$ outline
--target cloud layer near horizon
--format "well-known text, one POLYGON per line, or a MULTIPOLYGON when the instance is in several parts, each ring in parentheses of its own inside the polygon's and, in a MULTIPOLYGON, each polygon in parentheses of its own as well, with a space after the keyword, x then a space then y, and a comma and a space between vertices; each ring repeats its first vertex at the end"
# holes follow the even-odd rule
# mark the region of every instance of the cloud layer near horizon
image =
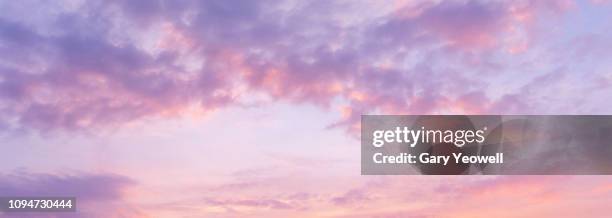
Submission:
POLYGON ((305 102, 332 108, 344 117, 336 125, 353 126, 361 113, 405 114, 462 113, 606 113, 606 106, 597 104, 597 98, 610 97, 609 48, 612 43, 606 40, 609 27, 569 34, 575 27, 564 19, 572 13, 583 13, 584 2, 562 1, 533 2, 527 1, 360 2, 344 1, 303 3, 298 1, 271 2, 261 1, 78 1, 62 2, 11 1, 2 3, 0 19, 0 128, 9 129, 62 130, 120 125, 151 116, 176 116, 192 106, 208 111, 231 105, 244 105, 261 99, 305 102), (577 59, 587 59, 594 63, 576 63, 577 59), (583 92, 593 93, 584 97, 583 92), (36 13, 28 12, 35 7, 36 13))
MULTIPOLYGON (((0 213, 0 217, 197 217, 287 217, 407 217, 485 217, 495 216, 504 217, 548 217, 560 214, 571 216, 605 217, 603 209, 612 201, 612 187, 605 177, 581 176, 518 176, 504 177, 488 176, 467 178, 450 176, 430 177, 411 176, 402 178, 386 176, 374 177, 366 183, 347 182, 349 190, 320 190, 308 188, 306 184, 301 183, 289 184, 280 184, 265 180, 269 175, 258 175, 259 181, 231 183, 220 186, 189 187, 190 192, 183 192, 166 195, 163 201, 133 203, 129 200, 140 193, 128 191, 137 185, 128 178, 113 174, 91 174, 77 173, 60 175, 33 173, 22 171, 15 171, 8 174, 2 174, 0 178, 0 196, 77 196, 78 212, 57 214, 51 213, 0 213), (304 188, 287 190, 293 186, 299 186, 304 188), (227 193, 241 193, 232 195, 227 193), (182 197, 175 199, 177 195, 182 197)), ((290 178, 284 182, 294 183, 290 178)), ((239 175, 244 179, 246 175, 239 175)))

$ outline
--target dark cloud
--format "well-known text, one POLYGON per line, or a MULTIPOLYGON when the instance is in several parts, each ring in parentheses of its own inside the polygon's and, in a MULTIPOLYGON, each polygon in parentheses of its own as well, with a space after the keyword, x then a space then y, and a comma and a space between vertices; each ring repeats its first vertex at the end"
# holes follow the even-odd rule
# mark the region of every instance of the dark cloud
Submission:
POLYGON ((77 201, 77 212, 73 213, 64 213, 60 214, 54 213, 0 213, 0 217, 111 217, 116 217, 120 216, 127 217, 142 215, 139 209, 125 202, 126 190, 136 183, 128 178, 120 175, 110 174, 92 174, 80 173, 57 175, 59 174, 51 174, 31 173, 24 171, 16 171, 9 173, 0 173, 0 196, 27 197, 35 196, 64 197, 76 197, 77 201))
POLYGON ((122 197, 121 191, 125 188, 133 184, 131 180, 122 176, 110 174, 84 174, 66 175, 40 174, 17 171, 18 172, 7 173, 1 174, 0 185, 0 195, 5 196, 74 196, 79 198, 79 201, 105 201, 119 199, 122 197))

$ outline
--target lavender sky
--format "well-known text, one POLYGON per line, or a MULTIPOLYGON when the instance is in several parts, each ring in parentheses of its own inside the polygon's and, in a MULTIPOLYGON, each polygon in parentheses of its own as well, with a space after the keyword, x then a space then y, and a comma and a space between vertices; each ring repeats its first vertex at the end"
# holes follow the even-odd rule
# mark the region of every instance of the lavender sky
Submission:
MULTIPOLYGON (((612 200, 612 176, 360 176, 359 121, 361 114, 610 114, 612 94, 612 2, 604 0, 496 1, 236 1, 232 0, 186 1, 124 1, 116 0, 0 1, 0 195, 65 195, 78 197, 80 212, 61 217, 477 217, 607 217, 612 200)), ((52 214, 37 214, 42 217, 56 217, 52 214)))

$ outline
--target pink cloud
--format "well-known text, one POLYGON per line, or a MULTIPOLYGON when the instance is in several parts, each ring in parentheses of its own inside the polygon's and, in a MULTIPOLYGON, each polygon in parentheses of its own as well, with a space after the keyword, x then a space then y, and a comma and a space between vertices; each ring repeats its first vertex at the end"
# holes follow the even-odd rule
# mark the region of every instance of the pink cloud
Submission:
MULTIPOLYGON (((366 184, 360 179, 360 185, 349 185, 331 192, 318 192, 314 190, 296 193, 292 195, 282 194, 275 195, 264 190, 256 194, 235 189, 233 197, 225 195, 213 197, 214 200, 194 201, 190 203, 181 202, 180 205, 191 205, 209 208, 203 210, 220 217, 233 216, 255 217, 259 216, 274 217, 292 216, 299 217, 325 216, 332 217, 402 217, 415 215, 421 217, 483 217, 492 215, 501 216, 525 216, 529 217, 548 216, 561 213, 566 214, 587 213, 595 217, 604 217, 602 211, 612 201, 606 177, 539 176, 508 176, 468 178, 467 177, 434 177, 433 178, 407 177, 381 177, 378 183, 375 178, 368 178, 366 184), (209 207, 223 208, 215 211, 209 207), (591 190, 587 187, 603 187, 591 190), (558 208, 558 205, 567 205, 563 208, 558 208)), ((329 181, 324 186, 334 186, 343 184, 329 181)), ((277 192, 292 193, 284 189, 277 192)))
MULTIPOLYGON (((336 99, 341 98, 348 102, 341 106, 345 118, 336 124, 353 128, 357 115, 376 111, 382 113, 441 113, 445 109, 473 113, 512 113, 530 111, 522 96, 530 94, 511 89, 501 95, 490 96, 487 91, 504 87, 487 87, 491 80, 495 81, 513 67, 498 60, 509 51, 513 54, 524 53, 534 42, 532 33, 547 32, 538 24, 552 17, 578 9, 572 1, 552 1, 544 3, 516 2, 446 1, 438 3, 408 4, 399 3, 392 13, 377 15, 378 19, 349 26, 323 22, 307 12, 329 6, 314 3, 291 10, 267 8, 255 2, 241 3, 239 8, 231 2, 184 2, 162 10, 159 4, 143 6, 135 2, 118 1, 101 4, 104 9, 89 17, 77 12, 65 17, 49 17, 48 22, 35 25, 3 17, 0 21, 4 54, 11 54, 2 66, 0 87, 3 105, 1 118, 4 128, 36 129, 41 130, 95 128, 101 126, 115 126, 153 116, 163 115, 176 116, 192 105, 200 105, 206 112, 237 103, 251 92, 261 92, 276 100, 312 103, 329 108, 336 99), (121 23, 107 19, 106 13, 116 13, 126 24, 144 24, 132 30, 135 34, 116 39, 115 30, 121 23), (137 39, 147 40, 146 33, 153 30, 160 31, 160 41, 152 42, 154 53, 137 39), (35 27, 44 25, 50 28, 65 27, 53 35, 35 27), (526 40, 512 34, 526 32, 526 40), (409 60, 419 60, 411 65, 404 64, 409 60), (473 101, 486 101, 477 106, 473 101)), ((337 10, 352 14, 340 5, 331 4, 337 10)), ((94 10, 86 3, 85 10, 94 10)))

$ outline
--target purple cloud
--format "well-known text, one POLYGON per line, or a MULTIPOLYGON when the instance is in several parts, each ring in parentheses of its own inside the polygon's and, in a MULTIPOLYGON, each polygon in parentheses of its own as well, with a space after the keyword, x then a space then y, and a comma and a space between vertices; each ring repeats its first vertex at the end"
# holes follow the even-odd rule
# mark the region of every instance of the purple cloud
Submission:
MULTIPOLYGON (((572 58, 554 50, 559 47, 572 49, 576 54, 601 53, 597 46, 610 44, 603 38, 574 46, 560 36, 557 41, 545 40, 548 35, 560 34, 548 28, 552 24, 568 30, 575 27, 555 19, 580 9, 572 1, 553 1, 545 3, 513 2, 472 1, 412 2, 390 9, 362 10, 372 6, 362 2, 353 3, 331 2, 269 4, 249 1, 183 1, 175 2, 111 1, 92 1, 74 5, 66 3, 49 3, 44 11, 29 19, 19 19, 14 15, 28 13, 27 3, 4 3, 0 20, 1 61, 0 66, 0 126, 4 129, 35 129, 44 131, 62 129, 86 129, 104 126, 114 126, 152 116, 177 113, 194 104, 207 111, 242 102, 252 93, 262 93, 273 99, 306 102, 330 108, 337 99, 342 99, 344 118, 332 126, 353 126, 361 113, 527 113, 537 112, 552 113, 566 109, 568 103, 543 97, 562 90, 563 83, 575 81, 580 78, 579 74, 595 71, 586 85, 576 88, 600 91, 610 88, 602 81, 609 69, 609 65, 599 64, 597 70, 587 65, 573 66, 557 61, 572 58), (560 68, 575 76, 552 82, 551 88, 543 88, 537 77, 549 74, 560 75, 560 68)), ((601 112, 604 107, 592 106, 574 112, 601 112)), ((579 97, 568 93, 567 98, 579 97)))
MULTIPOLYGON (((135 185, 135 182, 128 178, 123 176, 112 174, 93 174, 79 173, 59 175, 55 174, 30 173, 25 171, 14 171, 10 173, 0 173, 0 196, 11 197, 18 197, 23 196, 27 197, 36 196, 65 197, 76 197, 77 201, 77 212, 71 213, 62 213, 60 217, 113 217, 123 213, 126 216, 139 216, 143 214, 137 207, 132 206, 125 201, 127 189, 135 185)), ((1 217, 58 217, 57 213, 0 213, 1 217)))

